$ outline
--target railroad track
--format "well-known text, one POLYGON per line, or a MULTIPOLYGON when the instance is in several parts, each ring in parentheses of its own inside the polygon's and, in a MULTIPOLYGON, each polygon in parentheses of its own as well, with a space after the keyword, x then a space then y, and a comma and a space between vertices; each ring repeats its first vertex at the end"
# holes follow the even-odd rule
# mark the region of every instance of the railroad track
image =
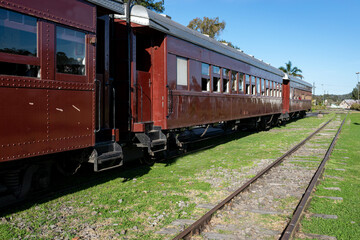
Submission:
POLYGON ((297 229, 297 225, 304 209, 309 200, 309 196, 322 173, 326 162, 329 157, 346 118, 341 122, 338 115, 335 120, 331 119, 310 135, 256 175, 200 218, 175 237, 174 240, 181 239, 262 239, 266 238, 283 239, 287 239, 291 238, 297 229), (331 141, 330 145, 327 143, 331 141))

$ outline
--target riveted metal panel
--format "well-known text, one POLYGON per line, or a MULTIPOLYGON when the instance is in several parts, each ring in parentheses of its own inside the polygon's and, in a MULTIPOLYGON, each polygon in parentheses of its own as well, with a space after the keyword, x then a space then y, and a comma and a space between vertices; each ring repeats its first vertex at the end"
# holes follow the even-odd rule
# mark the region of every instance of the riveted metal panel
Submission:
MULTIPOLYGON (((43 140, 47 140, 47 125, 48 117, 46 112, 47 106, 47 101, 46 90, 38 89, 6 88, 0 88, 0 114, 0 161, 4 161, 9 157, 13 159, 19 155, 22 157, 33 152, 26 150, 27 146, 32 146, 36 145, 43 140)), ((36 151, 39 149, 33 149, 36 151)))
POLYGON ((94 98, 92 91, 65 91, 42 89, 14 88, 7 88, 1 87, 0 90, 0 109, 0 129, 1 133, 0 142, 0 161, 7 161, 15 159, 41 155, 56 152, 88 147, 94 145, 94 113, 90 103, 92 103, 94 98))
POLYGON ((49 98, 49 106, 50 128, 50 138, 54 139, 68 137, 76 136, 91 135, 92 131, 92 108, 89 107, 92 100, 92 93, 84 91, 81 92, 77 91, 58 91, 48 90, 49 98))
POLYGON ((54 1, 46 0, 48 1, 38 0, 0 0, 0 7, 6 8, 26 14, 34 16, 42 19, 46 19, 51 21, 78 28, 92 32, 96 32, 96 7, 89 3, 83 1, 73 0, 58 0, 54 1))

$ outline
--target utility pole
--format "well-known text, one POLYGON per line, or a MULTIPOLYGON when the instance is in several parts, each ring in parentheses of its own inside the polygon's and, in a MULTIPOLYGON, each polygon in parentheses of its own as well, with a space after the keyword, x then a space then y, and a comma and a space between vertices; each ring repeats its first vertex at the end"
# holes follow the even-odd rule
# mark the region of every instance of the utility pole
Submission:
POLYGON ((313 95, 315 95, 315 88, 316 90, 315 82, 313 82, 313 95))
POLYGON ((359 101, 359 76, 360 72, 356 72, 357 76, 357 86, 358 92, 358 96, 357 100, 359 101))

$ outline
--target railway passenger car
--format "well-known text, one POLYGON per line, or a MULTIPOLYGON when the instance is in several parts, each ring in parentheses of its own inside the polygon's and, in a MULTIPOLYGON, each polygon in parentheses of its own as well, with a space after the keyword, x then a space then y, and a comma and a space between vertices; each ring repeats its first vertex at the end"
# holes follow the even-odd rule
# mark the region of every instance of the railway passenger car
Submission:
MULTIPOLYGON (((38 158, 52 154, 86 149, 90 150, 98 144, 110 150, 113 157, 120 158, 122 154, 117 143, 113 139, 113 135, 97 137, 98 125, 110 133, 116 132, 109 121, 111 102, 105 110, 101 107, 102 116, 109 115, 104 122, 97 122, 96 118, 99 113, 95 111, 101 108, 96 103, 97 96, 110 99, 111 85, 110 80, 106 38, 109 36, 109 30, 105 31, 104 25, 109 21, 109 14, 122 14, 124 10, 122 4, 115 2, 103 0, 55 0, 48 1, 34 0, 2 0, 0 4, 0 137, 0 193, 11 192, 20 197, 27 193, 31 185, 39 187, 48 185, 52 164, 55 160, 60 169, 65 166, 68 158, 61 155, 60 159, 56 159, 59 155, 53 155, 49 158, 38 158)), ((86 158, 78 158, 77 163, 90 160, 86 158)))
POLYGON ((0 195, 10 193, 16 196, 23 196, 32 188, 48 187, 53 165, 62 172, 72 174, 84 163, 93 163, 95 172, 120 166, 129 159, 162 155, 173 149, 184 147, 181 137, 185 129, 202 126, 208 128, 217 124, 230 128, 240 125, 251 125, 265 129, 274 124, 309 110, 311 102, 311 85, 299 79, 286 75, 276 68, 264 62, 172 21, 169 17, 160 15, 140 6, 132 7, 130 20, 126 18, 124 6, 117 1, 103 0, 31 0, 1 0, 0 6, 0 195))
MULTIPOLYGON (((289 119, 289 115, 302 114, 311 108, 311 85, 293 76, 288 76, 278 69, 241 51, 227 46, 196 31, 192 30, 173 21, 168 17, 153 12, 141 6, 134 6, 131 12, 132 34, 132 51, 137 53, 132 62, 132 73, 131 83, 134 90, 132 94, 132 130, 140 142, 139 146, 147 148, 150 153, 166 149, 166 138, 158 134, 153 138, 153 128, 161 129, 163 133, 176 132, 181 129, 193 126, 206 125, 222 122, 233 124, 238 123, 245 124, 252 123, 263 128, 268 128, 272 123, 289 119)), ((124 23, 125 16, 116 16, 118 23, 124 23)))

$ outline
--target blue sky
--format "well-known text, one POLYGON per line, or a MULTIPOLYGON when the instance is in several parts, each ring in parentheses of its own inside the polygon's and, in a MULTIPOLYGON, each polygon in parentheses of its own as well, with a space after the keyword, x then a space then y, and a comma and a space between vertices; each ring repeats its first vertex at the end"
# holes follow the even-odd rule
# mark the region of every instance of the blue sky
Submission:
POLYGON ((209 0, 165 0, 165 14, 171 16, 174 21, 187 25, 193 18, 206 16, 211 17, 218 17, 226 22, 226 27, 219 38, 229 41, 241 48, 245 52, 265 61, 276 67, 283 66, 289 60, 303 71, 304 80, 311 83, 315 82, 316 88, 316 94, 328 93, 333 94, 343 94, 351 92, 357 82, 356 72, 360 72, 360 0, 223 0, 219 1, 209 0))

